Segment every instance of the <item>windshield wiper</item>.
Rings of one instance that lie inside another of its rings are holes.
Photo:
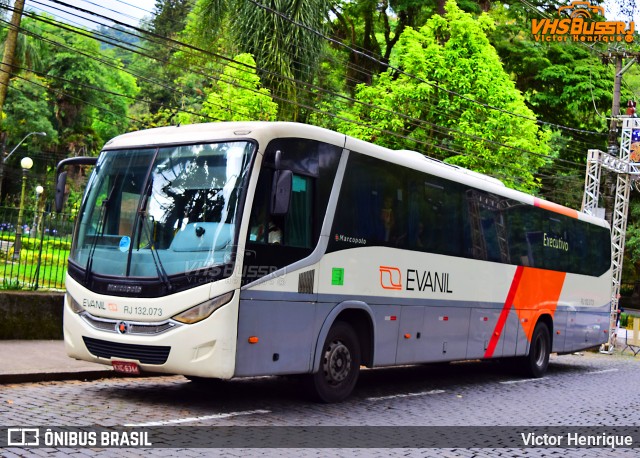
[[[98,224],[89,252],[85,272],[85,279],[84,277],[85,284],[88,284],[92,274],[92,265],[96,247],[99,238],[103,237],[106,220],[111,200],[120,179],[119,173],[114,179],[114,182],[110,190],[107,198],[102,201]]]
[[[149,227],[148,227],[146,223],[147,219],[145,215],[141,215],[141,226],[146,228],[148,239],[149,237],[149,246],[152,258],[158,275],[161,280],[165,285],[167,289],[167,293],[172,291],[172,284],[160,259],[160,257],[156,250],[153,234]],[[155,221],[151,215],[152,222],[155,226]]]
[[[94,235],[92,243],[89,252],[87,262],[85,269],[85,276],[84,281],[87,285],[91,277],[92,265],[93,259],[98,238],[103,236],[104,230],[104,221],[106,217],[107,198],[102,201],[98,225],[96,232]]]
[[[137,235],[137,240],[134,240],[137,246],[140,246],[142,228],[146,229],[149,242],[150,253],[159,278],[165,284],[168,293],[172,291],[172,285],[165,270],[159,255],[156,250],[153,231],[147,225],[147,210],[148,202],[151,196],[153,185],[153,180],[148,176],[144,189],[143,189],[136,216],[136,220],[140,226],[136,229],[137,234],[132,234],[132,236]],[[130,265],[133,247],[133,243],[129,252],[128,266]],[[153,221],[155,227],[155,220],[151,215],[150,217]]]

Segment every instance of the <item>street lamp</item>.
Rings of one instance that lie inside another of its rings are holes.
[[[19,259],[21,250],[22,224],[24,213],[24,204],[28,171],[33,167],[33,160],[28,157],[24,157],[20,162],[22,169],[22,185],[20,203],[16,233],[14,248],[14,259]]]
[[[43,186],[37,185],[35,190],[36,194],[35,208],[33,221],[32,228],[32,232],[36,238],[41,221],[40,208],[40,200],[44,190]]]
[[[2,158],[0,162],[0,203],[1,201],[2,193],[2,188],[5,164],[6,162],[11,156],[26,139],[32,135],[45,136],[47,135],[46,132],[30,132],[13,148],[7,156]]]

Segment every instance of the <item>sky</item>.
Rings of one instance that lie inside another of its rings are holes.
[[[89,10],[130,25],[138,25],[139,21],[144,17],[150,17],[154,9],[155,0],[61,0],[62,2],[88,10]],[[63,19],[67,22],[89,28],[94,28],[98,26],[94,22],[88,21],[73,16],[80,15],[104,23],[108,22],[103,19],[86,14],[54,2],[49,0],[26,0],[25,9],[37,12],[41,12],[45,11],[50,14],[59,19]],[[68,14],[64,11],[72,13]]]
[[[616,20],[621,20],[627,22],[629,18],[619,17],[619,1],[615,0],[605,0],[603,5],[605,9],[605,18],[611,21]],[[634,20],[636,31],[640,26],[640,6],[637,2],[634,16],[633,20]]]

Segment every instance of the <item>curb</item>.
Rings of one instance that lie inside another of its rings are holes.
[[[56,381],[64,381],[75,380],[82,381],[95,380],[103,378],[109,378],[120,377],[124,376],[110,369],[101,369],[99,370],[93,370],[69,372],[32,373],[6,374],[0,374],[0,384],[9,384],[32,383]]]
[[[117,372],[109,368],[108,369],[88,370],[83,371],[63,372],[22,373],[16,374],[0,374],[0,385],[7,384],[20,384],[59,381],[90,381],[102,379],[121,378],[131,379],[136,378],[145,378],[165,376],[171,376],[171,374],[142,372],[139,376],[134,374],[130,375]]]

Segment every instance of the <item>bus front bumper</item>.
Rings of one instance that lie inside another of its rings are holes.
[[[115,330],[119,324],[109,331],[97,329],[80,315],[72,312],[65,299],[64,314],[64,338],[67,354],[72,358],[111,366],[113,361],[131,362],[137,364],[141,372],[150,372],[227,379],[233,378],[235,367],[236,334],[237,308],[235,301],[217,310],[208,318],[198,323],[187,325],[179,325],[155,335],[137,335],[121,334]],[[125,321],[121,321],[123,329],[130,325]]]

